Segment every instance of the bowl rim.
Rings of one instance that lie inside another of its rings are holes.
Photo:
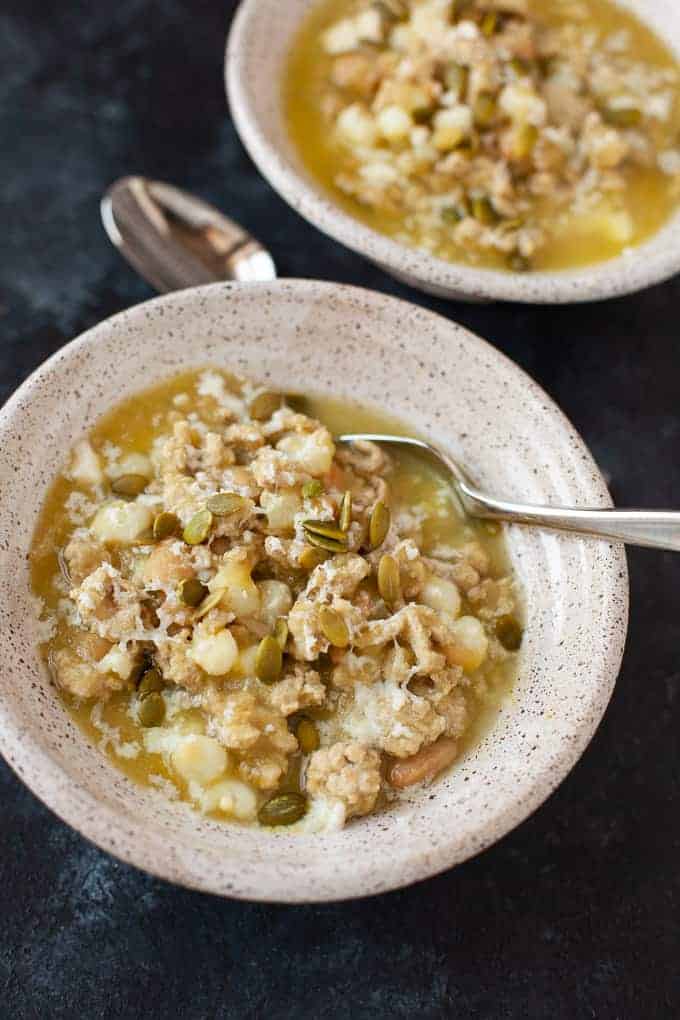
[[[571,269],[533,272],[524,275],[450,262],[399,242],[373,229],[347,213],[327,196],[272,143],[258,116],[254,93],[259,76],[248,74],[246,41],[262,11],[263,0],[241,0],[231,25],[225,45],[224,76],[228,102],[234,125],[250,157],[269,184],[307,221],[338,242],[369,259],[404,282],[442,297],[474,301],[497,300],[534,304],[565,304],[609,299],[625,295],[665,281],[680,271],[680,244],[674,244],[670,235],[680,228],[680,209],[651,237],[611,259]]]
[[[536,810],[572,770],[595,732],[612,694],[622,658],[627,630],[629,593],[625,552],[622,546],[614,550],[606,590],[611,627],[601,649],[593,681],[592,702],[582,724],[557,746],[549,765],[532,775],[514,797],[480,829],[478,841],[463,853],[449,843],[423,858],[415,849],[399,858],[397,875],[388,867],[388,880],[377,889],[345,889],[346,876],[320,892],[270,886],[255,897],[237,887],[227,890],[212,883],[209,874],[204,882],[189,874],[167,854],[162,832],[149,828],[144,821],[125,814],[126,839],[118,839],[121,813],[72,781],[60,763],[15,719],[11,701],[0,698],[0,752],[17,775],[47,807],[95,845],[127,863],[182,886],[225,896],[269,902],[295,903],[337,901],[395,889],[431,877],[471,857],[495,843]],[[103,332],[130,329],[130,317],[143,319],[151,308],[176,304],[181,306],[223,289],[225,297],[237,290],[272,292],[280,288],[297,290],[302,298],[338,299],[367,298],[381,311],[391,307],[413,309],[413,304],[378,292],[352,286],[321,281],[286,279],[266,283],[228,284],[217,283],[171,293],[134,305],[96,324],[52,354],[19,387],[0,410],[0,438],[11,423],[15,413],[27,404],[58,363],[75,355],[83,348],[96,343]],[[592,469],[594,494],[611,503],[604,480],[585,444],[559,407],[527,373],[491,344],[445,317],[418,307],[419,315],[460,330],[473,353],[489,355],[541,402],[546,403],[583,461]],[[62,773],[55,778],[55,767]]]

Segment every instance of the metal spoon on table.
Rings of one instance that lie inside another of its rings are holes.
[[[108,189],[101,202],[102,221],[111,241],[146,281],[162,292],[223,280],[246,282],[271,281],[277,277],[275,265],[268,251],[241,227],[209,204],[171,185],[137,176],[121,178]],[[419,439],[386,434],[352,433],[336,437],[337,442],[350,444],[361,440],[416,448],[429,454],[448,470],[465,512],[472,517],[526,524],[632,544],[680,551],[680,512],[656,510],[587,509],[530,505],[504,500],[484,493],[474,486],[464,470],[445,452]]]

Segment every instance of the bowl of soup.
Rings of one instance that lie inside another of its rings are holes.
[[[424,878],[477,853],[529,815],[569,771],[591,738],[613,690],[626,632],[628,591],[624,551],[610,543],[465,518],[447,477],[426,460],[368,443],[342,444],[341,433],[379,429],[426,437],[450,451],[483,486],[511,498],[566,505],[610,506],[603,479],[580,438],[545,393],[499,352],[457,325],[401,301],[359,289],[309,281],[278,281],[260,285],[213,285],[158,298],[105,321],[59,351],[23,384],[1,412],[0,576],[5,606],[0,641],[5,666],[0,682],[0,751],[24,782],[57,814],[100,847],[165,879],[223,895],[275,901],[316,901],[372,894]]]
[[[303,216],[332,236],[413,285],[442,296],[546,302],[586,301],[629,292],[666,278],[680,268],[680,16],[674,4],[610,0],[386,0],[297,0],[282,10],[274,3],[245,0],[238,11],[227,46],[226,77],[233,118],[249,153],[268,180]]]

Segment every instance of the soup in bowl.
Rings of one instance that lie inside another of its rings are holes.
[[[580,505],[610,505],[602,478],[578,436],[542,391],[499,353],[455,324],[391,298],[333,284],[282,280],[266,285],[214,285],[159,298],[106,321],[60,351],[28,380],[1,412],[1,576],[7,611],[0,636],[5,668],[0,685],[0,748],[24,782],[63,818],[103,848],[172,881],[226,895],[284,901],[339,899],[398,887],[461,861],[503,835],[542,801],[574,763],[596,729],[618,671],[626,629],[627,585],[623,551],[606,543],[513,527],[491,535],[484,524],[460,518],[445,479],[408,460],[387,463],[379,449],[335,446],[339,431],[377,422],[422,435],[449,449],[481,482],[512,497]]]

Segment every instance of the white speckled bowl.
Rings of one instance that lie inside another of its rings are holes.
[[[325,233],[377,263],[400,280],[437,296],[473,301],[504,300],[531,303],[564,303],[597,300],[633,292],[661,281],[680,271],[680,212],[653,238],[615,259],[576,270],[515,274],[454,264],[402,244],[380,234],[343,211],[305,169],[287,133],[282,110],[282,75],[287,52],[304,16],[317,0],[243,0],[233,23],[226,48],[225,75],[233,119],[248,152],[266,179],[298,212]],[[657,31],[680,57],[680,4],[675,0],[619,0],[621,6],[630,10]]]
[[[39,659],[26,556],[42,496],[73,442],[107,409],[123,397],[181,369],[211,362],[283,388],[313,390],[384,407],[450,450],[496,492],[538,501],[606,507],[610,502],[602,477],[580,438],[546,394],[499,352],[452,322],[410,305],[369,291],[318,282],[280,281],[253,285],[220,284],[172,294],[138,306],[105,321],[56,353],[22,385],[0,413],[0,588],[3,608],[0,636],[0,751],[37,796],[85,836],[122,859],[175,882],[229,896],[276,901],[319,901],[377,893],[427,877],[480,851],[528,816],[571,769],[592,736],[609,699],[620,664],[627,622],[627,572],[622,547],[518,528],[509,531],[511,555],[526,595],[528,620],[518,685],[486,738],[448,776],[391,812],[354,823],[338,834],[310,836],[273,835],[204,820],[185,805],[169,802],[160,792],[135,786],[83,737],[63,707]]]

